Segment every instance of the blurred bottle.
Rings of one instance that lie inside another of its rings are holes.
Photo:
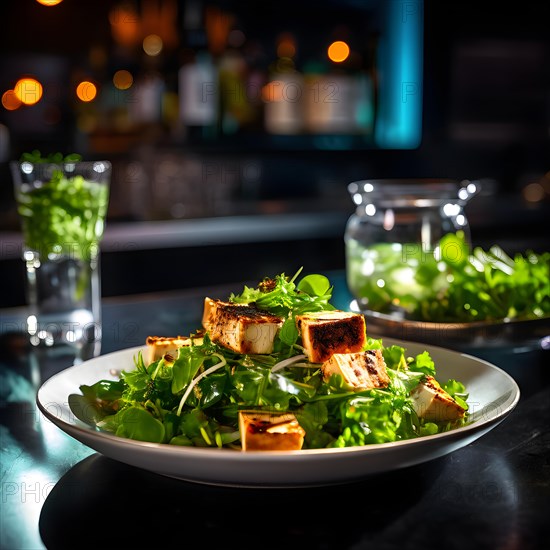
[[[264,128],[264,103],[262,99],[262,91],[267,81],[266,58],[265,52],[261,43],[255,40],[247,40],[243,47],[243,53],[248,69],[246,83],[246,95],[249,111],[248,129],[257,132],[262,132]]]
[[[373,111],[372,86],[370,77],[362,67],[361,61],[357,53],[350,50],[348,45],[343,41],[335,41],[327,51],[327,60],[308,64],[305,70],[306,88],[304,107],[305,127],[308,132],[316,134],[353,134],[357,133],[368,134],[372,132]],[[341,49],[330,52],[334,44]]]
[[[227,135],[233,134],[247,126],[252,117],[252,110],[248,99],[247,82],[248,67],[241,53],[238,49],[228,49],[223,53],[218,62],[220,93],[220,110],[222,132]]]
[[[278,37],[277,50],[277,59],[270,67],[269,81],[263,89],[262,97],[265,104],[264,116],[265,130],[269,133],[290,135],[300,133],[303,129],[304,123],[303,118],[304,84],[303,74],[296,69],[294,58],[296,51],[296,45],[294,37],[287,32]]]
[[[216,66],[211,53],[208,49],[208,43],[205,19],[205,6],[201,0],[190,0],[183,5],[183,37],[184,49],[182,53],[185,58],[178,72],[178,96],[179,118],[184,127],[184,132],[189,140],[196,139],[200,140],[216,138],[219,109],[219,86]]]
[[[183,65],[179,71],[179,107],[181,120],[186,126],[205,129],[215,127],[218,115],[218,81],[217,72],[209,53],[205,51],[199,51],[192,62]]]
[[[145,124],[156,124],[161,122],[162,110],[162,102],[165,88],[164,81],[157,72],[143,72],[136,80],[134,84],[132,97],[129,103],[130,116],[134,124],[140,125]]]

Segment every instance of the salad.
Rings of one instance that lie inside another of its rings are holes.
[[[116,380],[100,380],[91,385],[80,385],[81,393],[69,395],[69,406],[78,419],[103,431],[136,440],[175,445],[253,450],[291,450],[348,447],[405,440],[448,431],[468,422],[467,389],[457,380],[437,381],[436,367],[428,351],[410,357],[402,346],[385,346],[381,340],[367,337],[363,315],[338,310],[331,305],[332,285],[324,275],[310,274],[300,279],[301,269],[292,277],[282,274],[262,280],[255,288],[245,286],[241,294],[233,294],[225,301],[206,297],[202,326],[196,333],[183,337],[148,337],[146,348],[134,355],[134,364],[122,371]]]
[[[417,244],[379,243],[365,247],[354,241],[348,242],[348,285],[353,294],[364,309],[387,314],[398,312],[410,320],[433,322],[460,322],[540,319],[550,316],[550,252],[536,253],[530,250],[510,256],[497,244],[486,250],[477,246],[471,251],[463,231],[444,235],[434,250],[425,250]]]

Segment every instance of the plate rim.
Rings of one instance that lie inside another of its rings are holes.
[[[415,328],[427,328],[430,330],[438,330],[442,327],[452,328],[458,331],[475,328],[502,327],[506,327],[522,325],[526,326],[535,324],[550,323],[550,315],[538,318],[505,318],[497,320],[483,320],[466,322],[464,321],[442,321],[438,322],[403,318],[390,314],[364,308],[358,307],[352,310],[360,313],[366,317],[389,323],[401,325],[409,325]]]
[[[102,361],[115,355],[133,354],[145,349],[143,345],[120,349],[106,354],[97,356],[84,362],[66,368],[53,375],[42,383],[36,393],[36,402],[40,411],[61,430],[73,437],[72,431],[100,441],[110,441],[114,444],[144,450],[153,450],[164,454],[180,453],[210,456],[229,456],[239,461],[246,462],[252,459],[262,461],[274,458],[288,458],[304,460],[312,456],[328,456],[350,454],[365,454],[376,452],[383,452],[410,446],[417,446],[426,443],[471,434],[500,423],[515,409],[521,397],[521,390],[513,377],[501,368],[482,358],[445,347],[389,337],[382,337],[383,342],[390,341],[407,348],[407,345],[423,346],[429,349],[460,356],[478,363],[482,363],[485,367],[498,372],[499,376],[506,378],[511,386],[513,398],[505,408],[490,416],[446,432],[397,441],[340,448],[305,449],[290,451],[241,451],[223,448],[182,446],[134,440],[98,430],[77,419],[76,422],[68,422],[48,409],[47,404],[42,403],[41,396],[46,390],[48,386],[65,377],[71,371],[79,371],[87,367],[91,362]]]

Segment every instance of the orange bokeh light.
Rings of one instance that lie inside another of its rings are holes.
[[[327,53],[330,60],[334,62],[343,62],[349,57],[350,53],[350,48],[345,42],[341,41],[334,41],[328,48]]]
[[[144,38],[142,45],[144,52],[148,55],[153,57],[159,55],[163,48],[163,42],[161,37],[155,34],[150,34]]]
[[[36,79],[30,77],[26,77],[19,80],[14,87],[14,93],[19,100],[26,105],[34,105],[42,98],[43,90],[42,84]]]
[[[121,90],[125,90],[130,88],[133,84],[133,76],[129,71],[125,70],[119,70],[114,73],[113,79],[113,83],[116,88]]]
[[[17,109],[23,104],[15,94],[14,90],[7,90],[2,96],[1,100],[3,107],[7,110],[12,111]]]
[[[89,102],[96,98],[97,92],[97,87],[92,82],[88,81],[82,81],[77,85],[76,90],[76,94],[79,99],[84,102]]]
[[[292,35],[288,33],[284,33],[279,37],[277,47],[277,57],[286,57],[293,58],[296,53],[296,46],[295,41]]]
[[[140,16],[132,5],[121,3],[112,8],[109,13],[109,21],[111,25],[111,31],[115,41],[124,46],[131,47],[138,43],[142,33]]]
[[[35,0],[39,3],[45,6],[54,6],[59,4],[63,1],[61,0]]]

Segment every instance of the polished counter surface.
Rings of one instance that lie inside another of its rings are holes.
[[[8,550],[49,548],[161,548],[171,544],[187,545],[189,540],[198,540],[201,547],[353,549],[367,548],[384,549],[479,548],[548,549],[550,534],[547,509],[550,501],[550,385],[547,350],[500,349],[493,363],[514,375],[522,392],[519,404],[509,417],[479,440],[447,456],[420,465],[373,476],[345,485],[292,489],[228,488],[195,484],[160,476],[104,457],[71,438],[42,416],[35,406],[36,389],[46,378],[72,364],[67,357],[45,359],[34,354],[23,335],[25,308],[0,310],[0,397],[2,465],[0,524],[0,548]],[[241,290],[244,283],[104,300],[102,354],[142,344],[147,336],[185,334],[198,328],[205,294],[223,299],[231,292]],[[334,304],[346,308],[347,295],[341,274],[328,274],[335,283]],[[487,361],[496,351],[479,351]]]

